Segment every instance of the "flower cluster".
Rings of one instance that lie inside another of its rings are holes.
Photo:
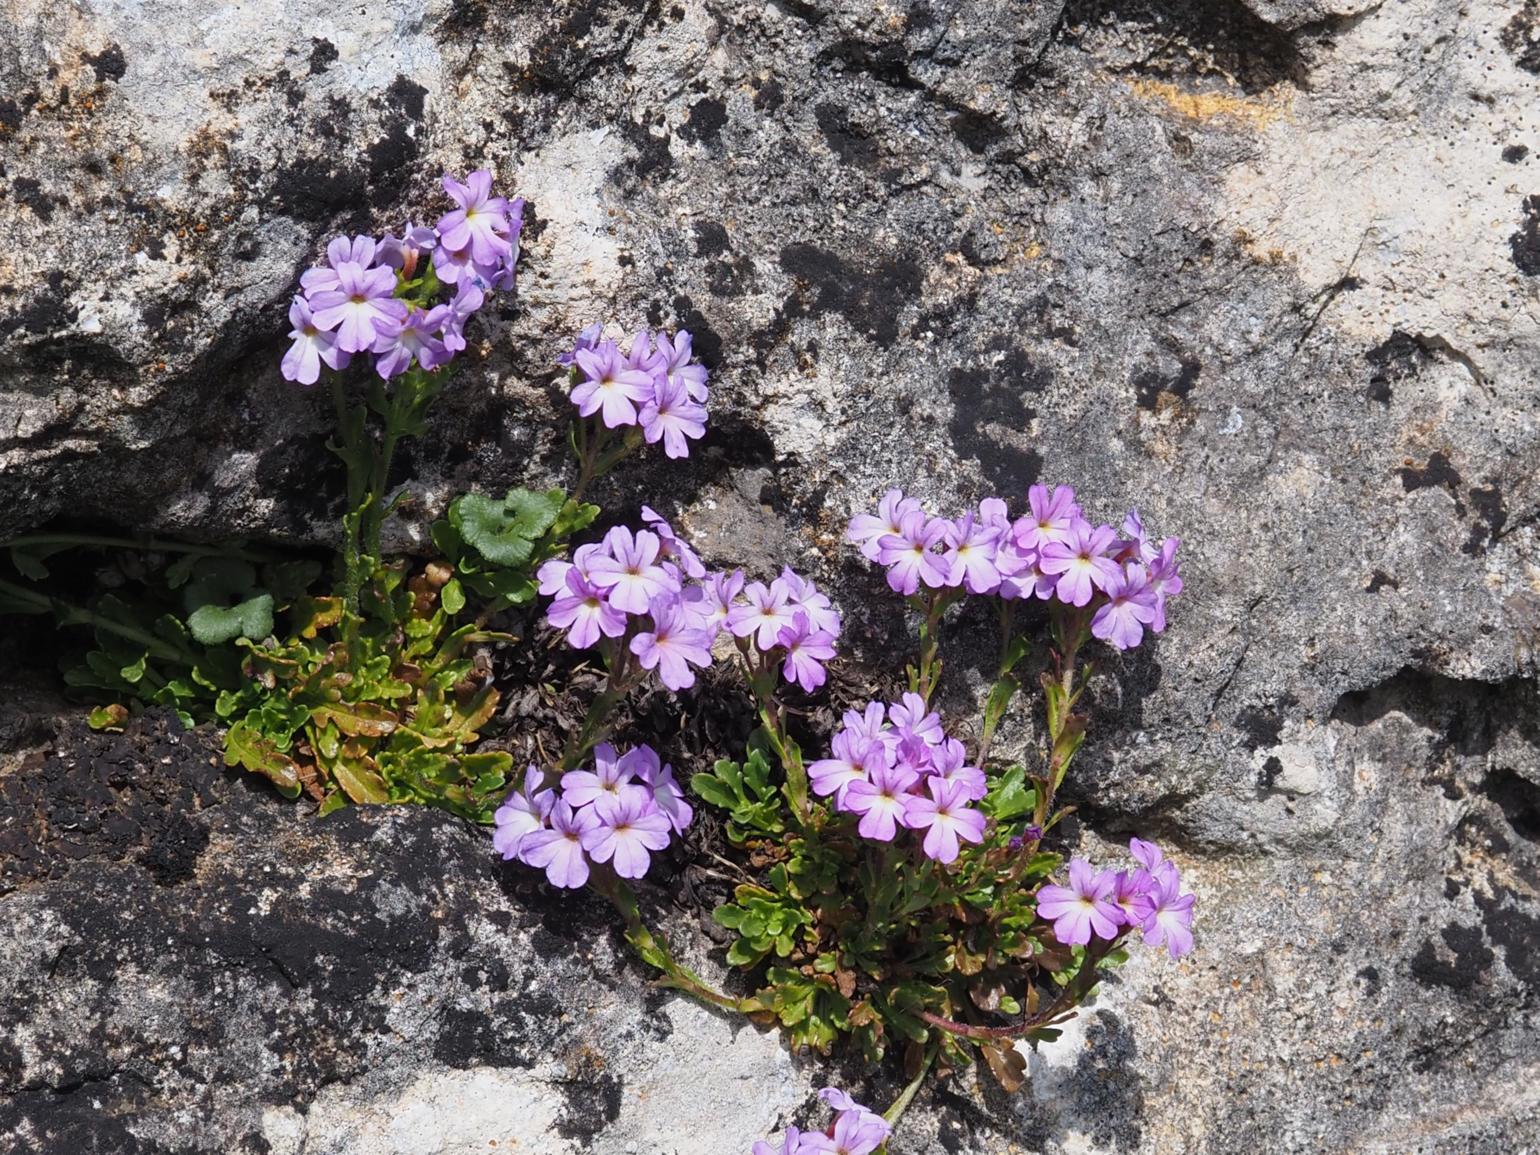
[[[985,797],[987,785],[983,770],[968,764],[963,743],[944,734],[938,713],[928,712],[921,696],[907,692],[898,704],[869,703],[863,712],[846,711],[843,728],[831,741],[832,757],[812,763],[807,772],[813,791],[822,796],[833,795],[836,810],[861,815],[857,832],[874,841],[892,842],[900,828],[925,831],[922,850],[930,858],[948,865],[960,855],[960,842],[981,843],[987,819],[981,811],[969,805]]]
[[[847,1093],[831,1087],[819,1091],[819,1098],[837,1111],[834,1120],[824,1132],[801,1132],[795,1127],[788,1127],[778,1148],[763,1140],[754,1143],[751,1155],[822,1155],[827,1152],[842,1155],[866,1155],[877,1150],[891,1135],[891,1127],[881,1116],[854,1101]]]
[[[551,559],[537,571],[540,593],[552,597],[546,622],[566,632],[571,646],[588,649],[603,639],[621,639],[644,671],[656,670],[665,687],[677,691],[694,685],[696,669],[711,665],[714,640],[725,631],[781,664],[784,677],[811,692],[825,682],[824,662],[833,657],[841,618],[815,584],[787,569],[771,583],[746,583],[742,571],[709,573],[691,547],[653,509],[642,507],[644,530],[616,526],[599,542],[578,547],[570,561]]]
[[[708,394],[706,369],[693,359],[691,334],[685,330],[672,335],[639,331],[623,347],[615,341],[603,337],[601,325],[586,327],[572,350],[558,358],[558,363],[572,370],[574,384],[569,397],[584,418],[597,415],[605,430],[639,425],[646,443],[654,444],[661,440],[668,458],[688,457],[688,441],[704,437]]]
[[[1127,514],[1120,532],[1107,524],[1094,526],[1084,518],[1071,487],[1033,485],[1028,492],[1029,512],[1013,521],[1003,500],[989,497],[977,509],[954,520],[929,517],[917,499],[890,488],[875,514],[859,514],[850,521],[847,537],[869,559],[887,567],[887,581],[894,590],[908,596],[922,589],[960,588],[971,594],[994,594],[1007,599],[1034,597],[1080,608],[1094,605],[1091,633],[1121,651],[1138,645],[1146,628],[1158,633],[1164,629],[1166,601],[1182,591],[1175,554],[1180,540],[1169,536],[1157,546],[1147,533],[1136,510]]]
[[[1130,851],[1140,867],[1134,870],[1094,872],[1085,859],[1073,859],[1069,868],[1069,887],[1049,885],[1037,892],[1038,915],[1052,922],[1054,935],[1064,945],[1087,945],[1093,937],[1112,941],[1127,930],[1140,929],[1145,943],[1157,947],[1165,946],[1173,959],[1188,953],[1194,944],[1191,929],[1195,895],[1182,892],[1179,870],[1152,844],[1136,838],[1130,841]]]
[[[401,236],[337,238],[328,245],[326,266],[306,271],[289,311],[293,344],[282,359],[281,372],[286,379],[310,386],[318,380],[321,364],[340,371],[358,354],[369,354],[380,377],[387,380],[405,372],[415,361],[424,371],[437,369],[466,347],[464,325],[484,303],[486,291],[512,289],[524,201],[491,195],[491,173],[482,170],[471,173],[463,184],[446,173],[442,185],[457,206],[431,227],[406,223]],[[440,284],[454,287],[453,297],[444,303],[429,303]],[[422,301],[403,299],[403,290],[410,284],[423,291]],[[424,254],[431,254],[431,282],[421,265]]]
[[[545,775],[533,765],[528,768],[523,786],[511,793],[495,814],[494,848],[506,859],[516,859],[529,866],[544,869],[551,885],[578,889],[588,882],[592,863],[610,863],[617,876],[630,879],[643,877],[651,864],[651,853],[666,849],[673,835],[682,833],[693,821],[693,812],[667,764],[661,764],[657,753],[644,744],[618,756],[613,746],[603,742],[593,749],[594,769],[570,771],[561,776],[559,789],[545,786]]]

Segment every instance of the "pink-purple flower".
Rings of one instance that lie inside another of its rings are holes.
[[[960,853],[960,842],[981,843],[987,821],[983,813],[969,807],[969,792],[964,783],[931,776],[925,781],[929,796],[911,795],[906,802],[906,825],[914,829],[927,829],[922,849],[926,855],[944,864],[954,862]]]
[[[631,640],[630,649],[644,669],[657,670],[661,681],[670,690],[678,691],[692,686],[696,680],[692,667],[705,667],[711,664],[712,635],[687,614],[681,596],[673,593],[665,593],[653,598],[648,607],[653,629],[638,633]]]
[[[1073,859],[1069,868],[1069,886],[1045,885],[1037,894],[1037,911],[1040,917],[1052,922],[1054,937],[1063,945],[1087,945],[1092,936],[1108,940],[1116,938],[1123,921],[1120,909],[1112,898],[1117,879],[1111,871],[1094,872],[1085,859]]]
[[[575,889],[587,883],[595,864],[608,864],[619,877],[635,879],[644,876],[654,854],[668,847],[673,835],[685,832],[694,816],[668,766],[648,746],[639,746],[621,755],[607,742],[593,748],[593,768],[571,771],[561,776],[560,791],[539,788],[544,778],[536,767],[530,766],[522,789],[511,794],[495,816],[494,847],[504,856],[544,870],[553,886]]]
[[[292,328],[289,335],[295,342],[282,358],[281,373],[287,379],[305,385],[315,384],[319,377],[320,368],[323,363],[335,370],[345,369],[352,356],[338,347],[336,335],[317,326],[312,316],[309,304],[303,296],[296,296],[291,304],[289,318]]]

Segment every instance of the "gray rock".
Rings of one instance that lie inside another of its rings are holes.
[[[433,505],[469,483],[490,489],[561,470],[561,405],[549,359],[589,319],[690,326],[715,372],[713,439],[684,467],[649,459],[599,492],[616,509],[664,495],[716,560],[813,569],[839,591],[856,657],[886,667],[903,630],[894,600],[838,540],[844,519],[898,482],[948,510],[1040,480],[1074,482],[1103,518],[1136,503],[1157,531],[1182,536],[1188,588],[1159,644],[1107,665],[1091,738],[1071,780],[1087,852],[1135,832],[1168,842],[1200,893],[1200,950],[1180,967],[1140,955],[1071,1042],[1046,1055],[1022,1104],[917,1116],[915,1149],[988,1150],[997,1140],[1044,1151],[1512,1151],[1540,1143],[1533,1086],[1539,745],[1533,677],[1540,648],[1539,212],[1533,123],[1540,82],[1534,4],[1189,3],[731,4],[395,4],[315,15],[277,3],[220,6],[23,3],[0,64],[0,530],[36,525],[62,512],[203,536],[324,537],[336,495],[322,488],[324,411],[276,377],[286,294],[331,233],[435,212],[437,168],[488,164],[531,201],[518,302],[504,302],[400,477]],[[290,1027],[352,1056],[383,1047],[380,1080],[351,1095],[352,1069],[304,1093],[318,1120],[371,1119],[363,1105],[476,1098],[501,1069],[492,1037],[445,1065],[376,1026],[333,1019],[314,993]],[[143,1058],[141,1086],[111,1061],[29,1071],[38,1091],[107,1073],[116,1102],[192,1103],[199,1076],[247,1068],[233,1042],[209,1045],[183,1083],[169,1058]],[[947,710],[968,715],[989,672],[984,615],[955,630]],[[473,859],[442,818],[366,815],[348,828]],[[328,836],[298,824],[266,835],[275,871]],[[32,880],[6,900],[34,924],[71,894]],[[590,970],[541,955],[553,991],[612,974],[608,955]],[[519,1077],[508,1099],[561,1116],[546,1075]],[[211,979],[184,1012],[217,1020],[240,991]],[[281,1100],[301,1094],[274,1074],[273,1150],[301,1132]],[[732,1060],[768,1072],[777,1051],[749,1030]],[[807,1071],[773,1083],[776,1107],[805,1103]],[[200,879],[181,885],[215,926],[220,898]],[[540,1054],[559,1054],[591,1028],[575,1016]],[[1003,739],[1030,752],[1036,732],[1018,715]],[[726,1028],[706,1017],[688,1029],[699,1048]],[[673,1050],[636,1041],[636,1071]],[[159,1046],[192,1028],[164,1018]]]

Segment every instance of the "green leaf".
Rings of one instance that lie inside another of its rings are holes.
[[[452,579],[443,586],[440,592],[440,603],[447,614],[454,615],[460,613],[466,605],[466,597],[461,583],[457,579]]]
[[[298,797],[301,789],[297,766],[293,760],[281,752],[270,738],[252,727],[245,719],[232,725],[227,732],[224,759],[227,766],[239,766],[269,778],[283,795],[290,798]]]
[[[384,706],[370,702],[349,703],[344,701],[319,705],[311,708],[310,715],[318,726],[334,725],[339,731],[350,736],[383,737],[392,733],[399,724],[398,716]]]
[[[703,772],[692,775],[690,782],[691,789],[698,797],[711,804],[720,808],[730,810],[738,803],[738,799],[730,788],[713,774]]]
[[[142,680],[146,671],[149,655],[146,651],[134,662],[121,668],[118,673],[126,682],[136,685]]]
[[[201,644],[210,646],[219,645],[241,637],[258,642],[273,632],[273,595],[263,593],[229,607],[205,603],[189,615],[187,625],[194,638]]]
[[[94,708],[89,715],[88,724],[92,730],[98,731],[119,728],[127,720],[129,713],[127,709],[120,704],[113,703]]]
[[[331,772],[350,799],[358,803],[380,804],[390,802],[388,786],[375,771],[344,756],[332,765]]]
[[[451,504],[449,512],[450,522],[461,537],[489,562],[499,566],[516,567],[525,565],[532,556],[535,542],[551,527],[562,507],[560,491],[538,494],[522,489],[514,489],[501,501],[478,494],[465,494]]]
[[[563,505],[550,531],[550,535],[559,540],[585,529],[595,521],[600,512],[600,506],[568,500]],[[561,490],[551,490],[548,496],[558,496]]]
[[[1004,822],[1032,813],[1036,800],[1036,790],[1026,784],[1026,768],[1018,764],[1009,768],[991,787],[983,803],[983,810],[998,821]]]

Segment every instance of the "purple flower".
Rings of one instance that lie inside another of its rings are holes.
[[[826,672],[822,663],[835,657],[834,635],[825,630],[814,629],[805,611],[799,609],[794,614],[792,624],[783,628],[777,636],[777,643],[786,649],[786,656],[782,669],[786,681],[797,683],[805,692],[811,693],[825,683]]]
[[[922,848],[928,857],[945,864],[955,861],[960,852],[959,839],[973,843],[982,842],[986,821],[984,814],[967,806],[967,790],[963,783],[932,777],[925,782],[931,797],[910,795],[906,803],[906,825],[915,829],[928,828]]]
[[[894,840],[898,825],[907,825],[906,807],[909,797],[908,791],[919,781],[919,772],[903,766],[878,766],[873,768],[868,778],[851,780],[847,785],[839,809],[862,815],[857,831],[865,838],[886,842]]]
[[[1164,860],[1162,852],[1155,844],[1136,838],[1132,838],[1129,845],[1130,854],[1148,871],[1152,874],[1162,867]]]
[[[316,326],[327,331],[336,330],[339,349],[349,353],[363,352],[372,346],[378,335],[377,328],[381,322],[404,319],[407,314],[407,304],[393,297],[396,281],[395,274],[387,267],[366,268],[354,262],[344,262],[337,268],[337,288],[312,293],[310,300]]]
[[[901,697],[900,703],[889,705],[888,714],[894,729],[894,741],[913,736],[917,738],[927,746],[936,746],[943,742],[945,738],[939,714],[928,710],[923,698],[916,693],[906,692]]]
[[[561,779],[562,799],[575,807],[586,807],[603,797],[637,796],[644,800],[651,798],[649,789],[633,783],[636,760],[618,756],[613,745],[601,742],[593,749],[594,771],[580,770],[566,772]]]
[[[672,828],[677,833],[683,833],[693,821],[693,811],[673,775],[673,768],[667,764],[661,764],[658,755],[650,746],[641,745],[628,752],[620,761],[650,789],[654,805],[667,817]]]
[[[987,778],[980,768],[967,764],[967,756],[963,744],[956,739],[948,738],[932,752],[932,773],[939,779],[962,786],[965,796],[971,801],[981,800],[988,792]]]
[[[382,238],[375,251],[375,259],[380,263],[388,266],[408,279],[413,277],[421,252],[431,252],[437,245],[438,237],[435,230],[427,226],[413,226],[409,220],[404,226],[401,238],[388,233]]]
[[[896,536],[901,534],[903,517],[913,512],[921,512],[921,505],[918,499],[905,497],[899,489],[893,488],[887,491],[879,503],[877,515],[859,514],[852,518],[847,529],[847,540],[859,546],[863,555],[873,562],[879,561],[880,549],[879,540],[885,536]]]
[[[812,580],[800,576],[788,567],[783,567],[779,580],[786,587],[789,604],[796,610],[805,611],[813,629],[825,631],[837,637],[841,629],[841,617],[833,607],[828,596],[819,591]]]
[[[595,644],[600,636],[617,637],[626,631],[625,615],[606,600],[602,590],[583,576],[576,566],[569,566],[565,575],[566,595],[553,600],[547,611],[547,622],[554,627],[568,630],[568,641],[574,648],[585,649]]]
[[[582,416],[587,417],[599,412],[604,426],[614,429],[637,424],[637,405],[653,400],[653,378],[649,373],[629,367],[615,342],[603,339],[591,348],[575,350],[575,359],[583,378],[572,390],[570,396]]]
[[[522,788],[512,791],[494,813],[493,847],[506,861],[518,857],[521,844],[526,836],[545,827],[556,801],[555,790],[541,788],[543,774],[535,765],[529,765]]]
[[[606,592],[610,605],[631,614],[647,613],[653,599],[664,594],[678,592],[678,581],[657,563],[661,548],[660,538],[649,530],[639,530],[634,535],[627,527],[616,527],[606,535],[605,544],[609,554],[595,556],[589,564],[590,578],[595,585]]]
[[[1092,634],[1120,651],[1136,647],[1142,639],[1144,626],[1152,624],[1157,614],[1156,593],[1151,589],[1143,564],[1130,563],[1106,585],[1107,602],[1096,611],[1091,626]]]
[[[336,335],[318,328],[312,317],[310,307],[304,297],[296,295],[291,303],[289,318],[292,328],[289,335],[295,342],[285,354],[280,365],[283,378],[305,385],[312,385],[318,380],[320,366],[322,362],[335,370],[345,369],[352,356],[338,347]]]
[[[736,570],[731,573],[712,573],[699,588],[702,597],[691,607],[701,625],[715,636],[723,628],[744,586],[745,577],[741,570]]]
[[[449,306],[439,305],[428,311],[412,308],[404,318],[379,320],[375,326],[377,336],[371,350],[376,356],[375,367],[381,378],[386,380],[408,370],[414,358],[423,369],[432,371],[452,358],[443,341],[435,335],[449,313]]]
[[[1125,547],[1124,556],[1118,559],[1124,561],[1137,561],[1147,566],[1157,555],[1158,551],[1150,540],[1139,513],[1137,509],[1131,509],[1127,514],[1122,525]]]
[[[529,866],[545,869],[548,880],[554,886],[565,888],[579,888],[587,882],[590,870],[583,846],[584,837],[599,825],[599,819],[591,806],[575,810],[565,799],[556,801],[550,816],[550,828],[535,831],[524,836],[519,849],[519,859]]]
[[[927,518],[921,510],[911,510],[903,516],[898,534],[886,534],[878,539],[878,563],[888,566],[887,581],[892,589],[907,596],[915,593],[921,584],[931,588],[939,588],[945,585],[948,567],[932,549],[943,537],[947,525],[943,521]]]
[[[1091,527],[1082,521],[1071,527],[1065,540],[1050,542],[1042,548],[1040,567],[1045,573],[1059,576],[1055,589],[1058,600],[1077,607],[1086,605],[1092,599],[1095,588],[1105,590],[1111,582],[1121,575],[1121,567],[1109,555],[1116,542],[1116,532],[1109,526]]]
[[[887,726],[885,719],[886,710],[883,704],[875,702],[869,702],[862,711],[847,710],[842,718],[843,730],[863,742],[884,740]]]
[[[687,439],[699,439],[704,436],[706,411],[702,406],[690,399],[683,382],[660,378],[653,384],[653,397],[642,406],[639,419],[647,442],[652,445],[662,438],[666,456],[672,459],[689,457]]]
[[[675,533],[668,521],[647,505],[643,505],[640,512],[643,521],[647,527],[658,535],[661,544],[660,556],[676,559],[687,577],[698,581],[706,576],[706,568],[689,544]]]
[[[795,610],[789,603],[791,594],[783,581],[777,579],[768,586],[760,582],[751,583],[743,590],[744,604],[734,606],[727,616],[727,626],[734,636],[741,638],[756,634],[755,645],[764,653],[776,647],[781,631],[787,626],[793,624]]]
[[[442,186],[459,207],[441,217],[437,223],[437,229],[443,245],[452,250],[468,249],[472,260],[481,265],[492,265],[511,253],[509,206],[505,198],[491,196],[491,173],[486,170],[478,170],[469,174],[463,185],[446,172]]]
[[[998,530],[976,522],[970,512],[954,522],[944,522],[943,541],[946,547],[942,556],[948,568],[946,584],[953,587],[961,585],[971,594],[987,594],[998,588],[1002,577],[995,564],[997,542],[1000,535]]]
[[[782,1143],[778,1151],[768,1141],[762,1140],[755,1141],[751,1150],[751,1155],[798,1155],[802,1149],[801,1138],[801,1132],[794,1126],[788,1126],[783,1136]]]
[[[670,340],[662,331],[656,335],[656,350],[662,356],[661,371],[669,381],[683,384],[690,399],[703,404],[710,400],[707,384],[708,375],[705,366],[692,361],[692,338],[690,332],[681,330]]]
[[[1157,947],[1165,945],[1171,958],[1178,958],[1190,952],[1193,946],[1191,927],[1195,895],[1180,892],[1180,877],[1175,868],[1167,863],[1168,869],[1154,873],[1151,887],[1133,901],[1145,944]]]
[[[1023,547],[1040,551],[1049,544],[1068,542],[1071,529],[1082,520],[1081,511],[1075,500],[1074,490],[1068,486],[1056,486],[1050,498],[1046,485],[1030,486],[1028,496],[1031,513],[1016,524],[1014,531],[1017,544]]]
[[[1114,884],[1110,895],[1112,903],[1119,911],[1121,923],[1128,926],[1140,926],[1144,916],[1140,913],[1138,900],[1147,894],[1155,885],[1154,880],[1147,870],[1140,869],[1132,871],[1119,871],[1114,876]]]
[[[352,238],[336,237],[329,243],[327,251],[327,266],[307,270],[301,275],[300,284],[307,296],[324,291],[336,290],[339,286],[338,271],[343,263],[352,263],[366,269],[374,263],[377,255],[377,246],[373,237],[357,236]]]
[[[556,363],[565,367],[570,368],[576,364],[577,353],[595,348],[602,339],[602,324],[595,322],[582,330],[572,349],[559,355],[556,359]]]
[[[456,294],[447,305],[442,324],[442,343],[450,353],[463,351],[466,347],[463,329],[470,317],[482,307],[486,296],[479,286],[468,280],[458,283]]]
[[[870,1155],[887,1140],[891,1133],[891,1128],[879,1115],[856,1105],[853,1109],[841,1111],[837,1116],[831,1134],[805,1133],[801,1138],[799,1155],[821,1155],[826,1152],[835,1155]]]
[[[670,821],[649,799],[635,794],[612,795],[604,794],[595,801],[592,809],[598,821],[582,835],[582,845],[595,862],[612,862],[616,874],[623,878],[634,879],[644,876],[650,864],[650,852],[666,849],[670,839]]]
[[[1167,599],[1182,593],[1183,585],[1175,555],[1181,539],[1169,537],[1164,540],[1158,553],[1149,566],[1150,587],[1155,595],[1155,615],[1150,624],[1154,632],[1162,632],[1166,627],[1165,608]]]
[[[694,625],[679,595],[668,593],[652,599],[649,610],[653,625],[652,632],[640,632],[631,640],[630,649],[638,658],[642,668],[649,670],[657,669],[660,679],[669,690],[677,691],[693,686],[696,677],[690,666],[703,667],[710,665],[712,636],[707,630]]]
[[[831,743],[831,757],[813,762],[807,768],[808,778],[813,791],[820,796],[834,795],[837,808],[842,806],[851,783],[867,779],[869,773],[887,765],[883,744],[879,741],[863,742],[846,730],[835,736]]]
[[[1092,936],[1110,940],[1116,938],[1121,918],[1119,908],[1111,900],[1116,878],[1108,871],[1094,873],[1086,859],[1073,859],[1069,868],[1070,887],[1051,885],[1040,888],[1037,897],[1037,914],[1046,920],[1052,921],[1054,937],[1063,945],[1086,945]]]

